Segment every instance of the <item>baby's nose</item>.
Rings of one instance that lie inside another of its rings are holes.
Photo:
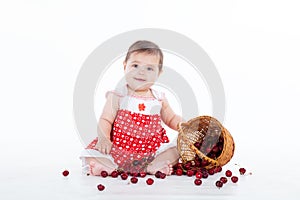
[[[140,68],[139,66],[139,73],[144,74],[146,69],[146,67],[145,66],[141,66]]]

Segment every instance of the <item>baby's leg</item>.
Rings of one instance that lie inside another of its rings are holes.
[[[106,158],[101,158],[87,157],[89,158],[84,158],[86,159],[86,163],[89,164],[90,170],[89,174],[96,176],[100,176],[102,171],[105,171],[109,173],[107,174],[111,174],[112,171],[116,170],[117,165],[110,160]]]
[[[168,149],[157,155],[157,157],[149,164],[147,168],[147,172],[151,174],[155,174],[158,171],[160,171],[166,174],[167,175],[171,175],[172,171],[172,166],[178,162],[179,157],[180,157],[176,147],[172,147]]]

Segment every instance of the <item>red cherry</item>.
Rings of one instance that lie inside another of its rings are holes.
[[[145,172],[141,172],[140,171],[139,176],[143,178],[144,177],[148,174]]]
[[[161,179],[165,179],[166,178],[166,174],[165,173],[161,173],[160,176]]]
[[[126,180],[128,178],[128,174],[126,173],[122,173],[121,175],[121,179],[124,180]]]
[[[160,178],[161,176],[161,172],[159,171],[158,170],[155,174],[156,179],[157,178]]]
[[[146,181],[146,182],[148,185],[152,185],[154,182],[155,181],[151,178],[148,178]]]
[[[104,171],[101,171],[101,176],[104,178],[108,176],[108,172]]]
[[[220,180],[223,184],[227,183],[228,179],[225,177],[221,177]]]
[[[216,159],[216,154],[211,152],[212,153],[207,154],[207,156],[213,159]]]
[[[190,162],[186,162],[188,163],[184,164],[183,168],[184,166],[184,169],[189,170],[191,167],[191,163]]]
[[[232,176],[232,172],[229,170],[228,169],[225,173],[225,174],[227,177],[231,177]]]
[[[244,168],[240,168],[239,171],[241,175],[244,175],[246,171],[246,169]]]
[[[221,188],[223,185],[224,184],[220,181],[216,181],[216,183],[215,183],[218,188]]]
[[[183,174],[183,170],[181,169],[177,169],[176,171],[176,175],[181,176]]]
[[[238,182],[238,177],[236,176],[232,176],[231,179],[232,182],[234,183]]]
[[[196,178],[201,179],[202,178],[202,174],[199,170],[196,174]]]
[[[116,178],[118,177],[118,172],[117,171],[113,171],[111,174],[111,177]]]
[[[65,175],[65,177],[69,175],[69,171],[68,170],[64,170],[62,173],[64,177]]]
[[[133,184],[136,184],[138,182],[138,178],[137,177],[133,177],[130,179]]]
[[[204,166],[208,165],[208,161],[204,160],[202,160],[201,163],[201,167],[206,167]]]
[[[97,185],[97,187],[99,191],[103,191],[105,188],[105,186],[101,184]]]
[[[194,184],[198,186],[202,184],[202,180],[198,178],[197,177],[194,181]]]
[[[214,175],[215,171],[214,168],[212,168],[208,170],[208,174],[210,175]]]
[[[195,167],[199,168],[201,165],[200,161],[197,161],[196,159],[195,163]]]
[[[212,149],[208,147],[207,149],[206,147],[206,153],[210,153],[210,152]]]
[[[204,171],[202,173],[202,178],[208,178],[209,175],[208,172]]]
[[[217,173],[222,171],[222,167],[221,166],[217,166],[215,169],[216,174]]]
[[[183,165],[182,167],[182,163],[177,163],[177,168],[181,168],[182,170]]]
[[[130,176],[137,177],[138,177],[139,173],[138,172],[129,173],[132,175]]]
[[[219,151],[219,147],[218,146],[214,146],[212,150],[214,153],[220,152]]]
[[[186,175],[190,177],[194,175],[194,171],[193,170],[189,170],[185,173],[188,174]]]

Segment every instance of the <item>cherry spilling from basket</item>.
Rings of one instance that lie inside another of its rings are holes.
[[[212,117],[208,116],[201,116],[194,118],[185,123],[180,123],[178,126],[178,130],[179,134],[178,136],[177,145],[183,165],[190,163],[193,167],[210,169],[218,166],[221,167],[228,163],[232,157],[234,152],[234,142],[232,137],[228,130],[216,119]]]
[[[217,130],[212,134],[207,134],[203,139],[201,142],[198,142],[194,143],[194,145],[197,149],[205,154],[209,157],[213,159],[215,159],[220,156],[223,149],[223,145],[224,141],[223,137],[220,135],[220,131],[218,130]]]

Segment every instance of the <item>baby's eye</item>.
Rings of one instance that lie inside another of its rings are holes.
[[[137,68],[139,66],[137,64],[133,64],[132,67]]]
[[[147,67],[148,72],[149,71],[153,71],[154,69],[151,67]]]

